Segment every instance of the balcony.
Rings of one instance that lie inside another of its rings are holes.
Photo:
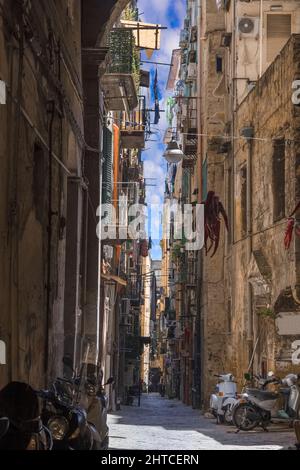
[[[183,143],[183,150],[185,156],[183,162],[183,167],[193,166],[197,158],[198,137],[197,134],[198,133],[197,126],[197,118],[196,99],[191,98],[187,100],[187,111],[186,115],[182,120],[182,125],[181,127],[184,134]]]
[[[109,60],[106,71],[102,78],[101,83],[105,99],[106,108],[112,111],[124,111],[128,114],[138,106],[138,98],[137,94],[140,82],[139,63],[139,57],[135,45],[135,39],[131,30],[121,29],[116,29],[110,33],[109,46]]]
[[[187,68],[186,81],[188,82],[192,82],[197,80],[197,65],[198,64],[190,62]]]
[[[120,126],[121,136],[121,143],[123,148],[128,149],[145,149],[145,139],[146,117],[145,97],[139,97],[138,102],[138,107],[133,111],[129,115],[129,120],[124,120]]]
[[[181,29],[180,35],[179,46],[184,49],[185,48],[188,46],[189,40],[189,31],[187,29],[183,29],[182,31]]]

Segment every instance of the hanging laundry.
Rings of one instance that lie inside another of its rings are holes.
[[[155,111],[154,124],[156,125],[159,123],[160,119],[160,103],[161,95],[158,84],[158,73],[156,68],[153,86],[153,95],[154,107]]]
[[[173,121],[175,115],[174,113],[174,109],[176,105],[176,101],[174,97],[169,97],[167,100],[166,105],[167,109],[166,113],[167,121],[169,126],[172,127]]]

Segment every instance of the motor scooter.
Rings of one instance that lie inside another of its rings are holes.
[[[87,412],[77,402],[75,398],[76,395],[73,383],[67,379],[57,378],[51,385],[49,390],[41,390],[36,393],[42,401],[43,405],[41,417],[45,426],[50,430],[53,440],[53,450],[101,450],[101,439],[94,425],[88,421]]]
[[[268,378],[264,382],[262,389],[254,388],[246,388],[246,391],[233,410],[233,421],[238,430],[249,431],[260,425],[266,432],[268,425],[272,422],[286,422],[291,426],[295,420],[300,418],[300,375],[292,374],[288,375],[282,380],[269,373]],[[268,391],[267,386],[271,384],[275,384],[283,386],[278,392]],[[284,403],[284,409],[278,411],[278,405],[279,399],[283,399]]]
[[[101,446],[100,446],[101,450],[107,450],[109,446],[109,429],[107,424],[108,402],[108,398],[106,394],[105,387],[114,383],[114,378],[110,377],[104,385],[103,382],[103,372],[100,367],[94,364],[86,363],[82,363],[80,374],[78,378],[73,378],[79,384],[77,396],[79,405],[87,412],[87,421],[95,427],[100,437]],[[73,377],[76,375],[73,369],[73,361],[68,357],[64,357],[63,361],[65,366],[73,371]]]
[[[216,386],[215,391],[210,398],[210,411],[217,419],[218,424],[223,424],[232,425],[232,412],[233,408],[237,402],[238,397],[237,394],[237,385],[234,378],[233,374],[222,374],[214,376],[221,380]]]

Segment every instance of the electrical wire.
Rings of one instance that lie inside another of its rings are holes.
[[[43,55],[37,52],[31,43],[29,43],[29,47],[33,55],[37,61],[41,64],[45,71],[44,75],[48,82],[50,82],[62,99],[62,103],[72,129],[75,136],[80,146],[90,152],[100,154],[101,152],[99,148],[95,148],[91,146],[86,142],[80,126],[77,121],[75,117],[68,99],[67,94],[61,82],[55,75],[52,71],[47,59],[43,58]],[[2,14],[2,18],[8,23],[15,38],[19,43],[18,33],[14,24],[10,20],[5,12],[2,4],[0,4]],[[38,39],[34,34],[32,29],[32,33],[35,39],[41,48],[42,50],[42,46]]]

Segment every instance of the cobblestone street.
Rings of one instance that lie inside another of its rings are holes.
[[[186,406],[176,400],[169,400],[156,394],[142,395],[141,408],[138,408],[136,400],[133,407],[122,407],[121,411],[109,415],[110,437],[110,449],[140,450],[279,450],[295,443],[293,431],[265,433],[260,431],[244,434],[246,433],[235,434],[233,427],[217,426],[214,420],[207,419],[200,415],[199,411]]]

